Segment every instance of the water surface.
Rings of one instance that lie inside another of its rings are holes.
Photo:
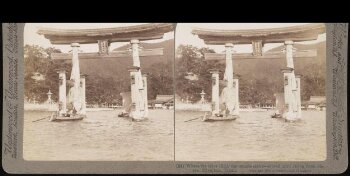
[[[149,115],[149,120],[144,122],[132,122],[123,118],[117,117],[118,111],[109,111],[87,112],[87,117],[81,121],[49,122],[45,120],[34,122],[31,121],[50,115],[50,112],[38,111],[25,111],[24,120],[24,143],[23,147],[24,153],[24,159],[29,160],[102,160],[106,161],[111,160],[116,160],[120,161],[127,160],[141,161],[146,160],[154,160],[161,161],[174,159],[174,143],[173,110],[150,110]]]
[[[298,123],[287,123],[281,120],[269,118],[272,111],[262,112],[240,112],[240,118],[234,121],[201,122],[200,120],[195,120],[187,123],[183,121],[201,116],[204,112],[184,111],[176,111],[175,139],[175,149],[176,153],[175,160],[208,161],[276,161],[320,161],[326,159],[326,125],[325,121],[326,115],[325,111],[303,111],[303,120]]]

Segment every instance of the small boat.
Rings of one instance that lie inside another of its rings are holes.
[[[302,121],[301,119],[292,119],[294,120],[284,118],[284,121],[290,123],[298,123]]]
[[[147,118],[136,118],[132,117],[129,113],[122,112],[118,114],[118,117],[125,118],[125,119],[129,119],[134,122],[148,121],[147,120],[149,119]]]
[[[235,120],[240,116],[236,115],[228,115],[224,116],[223,114],[219,114],[211,115],[211,113],[207,113],[203,116],[202,116],[201,120],[204,122],[208,122],[221,121],[230,121]]]
[[[80,114],[74,115],[70,115],[68,114],[64,116],[59,116],[58,113],[53,113],[55,114],[52,114],[49,120],[51,122],[55,122],[68,121],[72,121],[81,120],[85,118],[87,116],[85,115]]]
[[[144,118],[138,119],[131,117],[131,121],[135,122],[139,122],[148,121],[148,118]]]
[[[271,118],[282,118],[282,115],[277,113],[276,113],[272,115],[271,114]]]
[[[122,112],[118,114],[118,117],[130,117],[129,114],[130,113],[126,113]]]

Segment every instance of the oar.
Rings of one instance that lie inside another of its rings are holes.
[[[32,122],[36,122],[50,117],[50,116],[43,118],[32,121]]]
[[[201,118],[199,117],[185,121],[183,122],[187,122]]]

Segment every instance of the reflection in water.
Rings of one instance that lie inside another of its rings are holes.
[[[241,117],[235,121],[203,122],[196,120],[188,122],[184,121],[198,117],[203,114],[202,112],[184,111],[176,111],[175,138],[175,160],[207,161],[254,161],[320,161],[326,159],[326,138],[325,121],[326,113],[317,111],[303,111],[303,121],[298,123],[287,123],[277,119],[270,118],[270,112],[241,112]],[[88,112],[86,119],[76,122],[48,122],[47,120],[32,122],[32,121],[51,114],[50,112],[26,111],[24,119],[24,159],[29,160],[112,160],[116,161],[131,160],[153,160],[162,161],[174,159],[174,132],[173,111],[165,110],[150,110],[149,122],[133,122],[117,117],[118,112],[112,111]]]
[[[303,121],[296,123],[286,123],[281,120],[270,118],[271,112],[241,112],[239,119],[232,121],[202,122],[198,120],[189,122],[183,122],[189,119],[201,116],[204,112],[182,111],[176,111],[175,142],[176,160],[207,161],[255,161],[318,161],[326,159],[326,125],[325,121],[326,115],[325,111],[307,111],[303,112]]]
[[[143,122],[132,122],[125,119],[116,117],[119,112],[113,111],[87,112],[87,117],[81,121],[71,122],[49,122],[46,120],[35,122],[31,121],[50,115],[50,112],[30,111],[25,111],[24,124],[24,159],[29,160],[124,160],[154,160],[161,161],[174,159],[174,142],[173,111],[167,110],[150,110],[149,121]]]

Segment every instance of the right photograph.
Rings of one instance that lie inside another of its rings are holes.
[[[175,32],[175,44],[176,50],[174,80],[175,84],[175,161],[324,161],[326,156],[326,28],[324,23],[178,23]]]

